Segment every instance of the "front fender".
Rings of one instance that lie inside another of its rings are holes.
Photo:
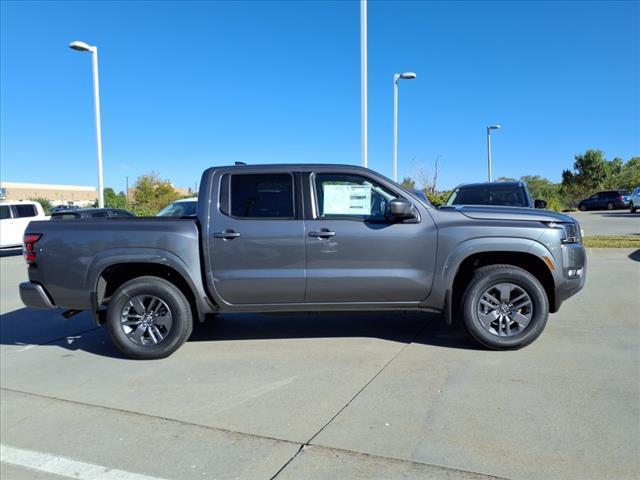
[[[465,240],[452,249],[438,264],[435,286],[428,301],[428,305],[435,308],[446,310],[446,301],[447,291],[451,290],[457,273],[462,263],[471,256],[479,253],[502,252],[531,254],[547,264],[546,258],[553,264],[554,269],[550,271],[557,284],[557,276],[561,271],[561,266],[557,264],[556,258],[544,244],[530,238],[498,237],[485,237]]]

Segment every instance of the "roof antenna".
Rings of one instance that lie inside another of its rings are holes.
[[[244,162],[240,161],[236,161],[233,163],[237,166],[242,165],[248,165]]]

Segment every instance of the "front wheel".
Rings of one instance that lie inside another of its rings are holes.
[[[634,206],[633,201],[632,203],[631,201],[630,208],[631,213],[635,213],[637,209],[638,208]]]
[[[488,348],[498,350],[522,348],[537,339],[545,328],[549,311],[549,304],[545,290],[536,277],[521,268],[510,265],[493,265],[477,269],[467,287],[463,300],[462,309],[465,329],[474,340]]]
[[[125,283],[116,291],[111,300],[107,312],[107,325],[110,336],[115,345],[123,354],[136,359],[157,359],[167,357],[176,351],[191,335],[193,323],[190,305],[182,292],[175,285],[161,278],[149,276],[143,276],[131,280]]]
[[[584,205],[579,205],[579,210],[584,212],[585,210],[586,212],[586,206]]]
[[[606,206],[607,210],[613,210],[614,208],[614,204],[612,202],[608,202]]]

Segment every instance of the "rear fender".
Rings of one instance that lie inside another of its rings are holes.
[[[86,272],[84,283],[87,291],[91,292],[92,302],[92,308],[98,307],[96,297],[98,282],[103,272],[110,266],[118,264],[135,263],[146,263],[166,266],[176,271],[185,281],[193,293],[198,311],[200,315],[213,312],[214,308],[208,299],[202,285],[200,265],[187,265],[180,257],[169,251],[153,248],[119,248],[102,251],[94,257]]]

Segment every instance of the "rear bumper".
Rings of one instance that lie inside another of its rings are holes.
[[[22,282],[19,286],[20,297],[25,306],[34,308],[47,309],[53,309],[55,306],[41,285],[30,282]]]

